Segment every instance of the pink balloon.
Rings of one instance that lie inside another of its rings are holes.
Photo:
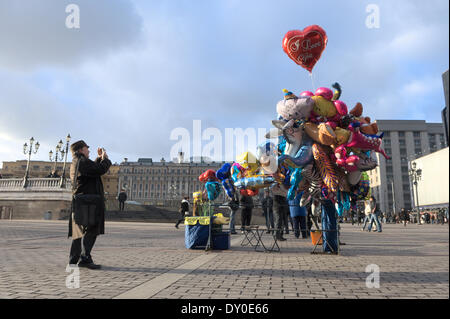
[[[336,107],[337,112],[342,116],[346,115],[348,113],[348,109],[345,103],[339,100],[337,100],[333,102],[335,107]]]
[[[329,88],[321,87],[317,89],[315,93],[316,96],[321,96],[325,98],[326,99],[331,101],[331,100],[333,96],[333,92]]]
[[[299,95],[302,96],[306,96],[310,97],[315,96],[313,95],[315,94],[310,91],[304,91]]]

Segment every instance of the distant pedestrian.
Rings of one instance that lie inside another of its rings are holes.
[[[379,232],[382,232],[382,227],[379,218],[381,216],[381,212],[379,207],[379,203],[378,205],[374,196],[371,196],[370,200],[371,214],[371,219],[368,227],[368,231],[370,232],[372,227],[372,224],[375,223],[377,228],[378,233]]]
[[[237,234],[236,230],[235,229],[235,220],[236,214],[239,209],[239,202],[237,199],[237,195],[235,194],[228,204],[230,208],[231,211],[230,216],[230,221],[229,226],[231,235],[232,234]]]
[[[355,217],[357,214],[357,204],[355,199],[351,199],[350,204],[350,216],[352,225],[354,225],[355,221]]]
[[[364,218],[362,230],[364,231],[367,224],[368,223],[371,221],[371,212],[372,210],[371,205],[369,200],[367,200],[364,202],[365,204],[364,212],[365,216]]]
[[[293,224],[294,234],[296,238],[299,238],[301,232],[302,238],[307,238],[307,219],[306,221],[307,213],[306,208],[299,205],[301,197],[303,193],[299,193],[294,199],[289,201],[289,206],[290,216],[293,220]]]
[[[262,207],[267,229],[267,233],[270,233],[270,229],[273,230],[274,228],[273,206],[273,199],[270,195],[270,193],[269,189],[265,189],[264,196],[261,202],[262,202]]]
[[[180,214],[180,218],[177,222],[175,226],[178,230],[179,223],[184,222],[185,217],[189,215],[189,197],[185,196],[182,200],[180,206],[179,212]]]
[[[52,170],[51,173],[46,177],[49,178],[58,178],[61,176],[58,174],[58,170]]]
[[[251,222],[252,215],[252,211],[254,207],[253,198],[249,196],[242,194],[240,200],[240,204],[242,208],[241,213],[241,230],[244,230],[244,228],[250,226]]]
[[[405,228],[406,226],[406,225],[408,218],[408,214],[406,210],[404,209],[406,208],[402,208],[400,213],[399,216],[400,221],[403,222],[404,226]]]
[[[277,240],[282,241],[287,240],[283,236],[283,225],[287,224],[287,216],[289,213],[289,208],[288,203],[286,197],[287,191],[281,184],[277,184],[271,188],[274,195],[273,203],[274,221],[276,232],[276,236]]]
[[[127,195],[125,191],[125,190],[122,189],[118,196],[119,205],[119,209],[120,211],[124,211],[125,205],[125,203],[127,199]]]

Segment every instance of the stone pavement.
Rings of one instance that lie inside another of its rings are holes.
[[[310,254],[313,247],[310,240],[297,239],[291,234],[286,236],[288,241],[280,243],[281,253],[255,252],[252,248],[239,246],[242,235],[232,235],[232,249],[225,251],[188,250],[184,248],[184,225],[178,231],[173,224],[162,224],[107,222],[105,235],[99,237],[92,253],[95,261],[103,266],[103,270],[80,269],[80,288],[72,289],[66,288],[66,277],[74,272],[66,270],[71,241],[67,237],[67,221],[16,221],[0,220],[0,298],[185,298],[249,298],[253,299],[314,298],[449,298],[449,225],[410,225],[406,226],[389,224],[384,225],[383,233],[362,232],[357,225],[342,224],[341,241],[345,243],[339,256]],[[376,264],[380,271],[380,288],[367,288],[366,279],[371,273],[366,273],[366,266]]]

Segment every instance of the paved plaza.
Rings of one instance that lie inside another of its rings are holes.
[[[297,239],[290,233],[286,242],[280,243],[281,252],[256,252],[250,247],[240,247],[241,234],[232,236],[231,250],[206,252],[202,250],[187,250],[184,245],[184,225],[178,231],[173,224],[106,222],[106,235],[99,237],[92,253],[95,262],[103,266],[102,270],[79,269],[80,288],[70,289],[66,287],[66,280],[72,272],[66,270],[71,239],[67,239],[67,221],[18,221],[0,220],[0,298],[170,298],[247,298],[267,299],[296,298],[449,298],[449,225],[403,225],[385,224],[383,233],[362,232],[358,225],[342,224],[341,241],[345,243],[339,256],[310,254],[313,247],[310,240]],[[379,288],[367,288],[365,279],[372,274],[366,271],[366,266],[376,264],[379,268]]]

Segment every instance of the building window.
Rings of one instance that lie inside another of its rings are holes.
[[[399,145],[402,146],[406,146],[406,141],[403,139],[399,139]]]
[[[406,155],[407,153],[406,149],[405,148],[401,148],[400,151],[400,155]]]
[[[405,137],[405,132],[404,131],[400,131],[399,133],[398,131],[398,136],[401,137]]]
[[[416,131],[414,132],[413,133],[413,137],[416,137],[414,138],[420,137],[420,132]]]

